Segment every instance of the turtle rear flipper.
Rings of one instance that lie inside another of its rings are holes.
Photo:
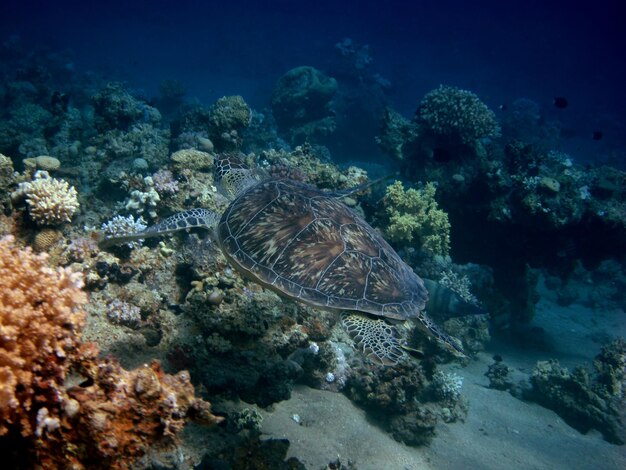
[[[380,318],[371,318],[363,314],[352,312],[342,314],[342,324],[349,335],[358,347],[368,358],[381,365],[395,365],[405,356],[403,344],[398,337],[398,333],[395,327],[389,324],[384,320]]]
[[[107,237],[100,242],[100,246],[104,247],[117,244],[125,243],[131,241],[154,237],[192,228],[204,228],[209,230],[213,230],[219,220],[219,215],[212,211],[205,209],[196,208],[187,211],[181,212],[167,218],[155,225],[151,226],[140,232],[124,234],[123,235]]]

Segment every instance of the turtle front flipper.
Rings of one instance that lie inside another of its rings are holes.
[[[209,230],[213,230],[219,220],[219,215],[210,210],[197,208],[178,213],[165,219],[156,225],[151,226],[140,232],[118,235],[104,238],[100,244],[102,246],[107,246],[124,243],[131,241],[154,237],[192,228],[205,228]]]

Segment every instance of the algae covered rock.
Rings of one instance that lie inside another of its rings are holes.
[[[209,135],[211,139],[220,150],[233,150],[239,148],[242,143],[241,131],[249,126],[251,119],[251,110],[243,98],[238,95],[235,96],[225,96],[219,99],[211,106],[208,117],[209,125]]]
[[[334,113],[332,109],[332,100],[337,91],[337,83],[335,79],[327,76],[320,71],[310,66],[302,66],[291,69],[280,78],[275,86],[271,101],[272,112],[279,128],[294,143],[301,143],[312,137],[318,137],[330,134],[334,131],[335,125]]]
[[[626,424],[624,420],[624,400],[623,391],[626,374],[625,370],[626,360],[626,344],[621,338],[604,347],[594,361],[595,374],[593,375],[584,367],[580,366],[571,371],[561,366],[557,360],[539,361],[532,372],[531,381],[532,389],[527,393],[527,397],[556,412],[571,426],[584,433],[593,428],[601,432],[606,440],[615,444],[624,444],[626,440]]]

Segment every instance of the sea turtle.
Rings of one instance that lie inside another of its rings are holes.
[[[365,353],[379,363],[394,363],[404,354],[393,323],[415,319],[419,325],[455,353],[464,354],[460,342],[443,332],[424,312],[429,295],[423,281],[400,257],[375,229],[339,199],[364,188],[359,187],[343,192],[325,192],[304,183],[286,178],[270,178],[248,168],[237,157],[229,156],[217,160],[214,180],[223,194],[233,199],[221,216],[207,209],[193,209],[176,214],[140,232],[106,239],[104,243],[118,243],[155,236],[196,227],[215,229],[215,237],[227,259],[244,276],[285,296],[313,306],[342,312],[344,326]]]

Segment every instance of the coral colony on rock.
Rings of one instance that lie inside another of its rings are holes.
[[[0,50],[0,451],[8,468],[77,469],[358,469],[383,468],[346,440],[350,422],[319,427],[323,418],[289,404],[318,392],[343,398],[345,405],[363,409],[377,439],[412,456],[404,468],[457,468],[436,451],[454,445],[449,436],[464,433],[475,447],[480,423],[498,420],[475,399],[539,409],[547,423],[560,418],[591,456],[600,448],[611,454],[607,468],[624,464],[619,448],[626,443],[626,346],[623,339],[626,302],[626,172],[608,158],[600,164],[561,147],[564,116],[577,106],[575,99],[559,95],[542,103],[523,97],[497,107],[488,105],[489,93],[441,83],[466,82],[448,75],[413,90],[413,115],[398,109],[393,86],[372,56],[374,48],[345,37],[329,42],[326,53],[334,59],[272,69],[273,89],[263,80],[252,98],[234,93],[211,100],[191,96],[184,79],[174,81],[165,73],[154,96],[135,87],[136,76],[118,71],[119,80],[69,64],[68,51],[28,46],[20,36],[4,37]],[[614,156],[626,151],[594,122],[588,137]],[[495,468],[487,445],[476,452],[476,468]],[[519,436],[515,450],[538,455],[536,440]],[[316,436],[332,432],[337,447],[315,447]],[[345,158],[353,145],[378,157]],[[558,462],[546,449],[545,462]]]

